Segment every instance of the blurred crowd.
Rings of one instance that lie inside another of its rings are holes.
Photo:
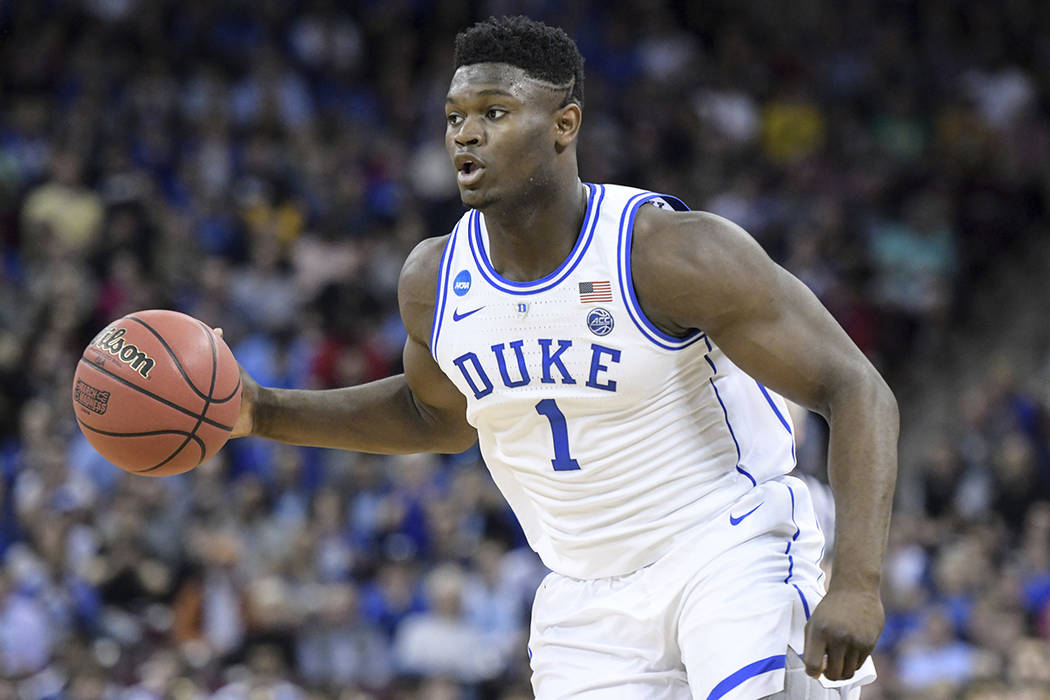
[[[522,11],[568,29],[586,58],[586,106],[581,148],[582,177],[667,192],[740,223],[813,290],[893,383],[913,358],[943,351],[995,261],[1029,237],[1045,235],[1050,196],[1050,22],[1050,6],[1037,0],[817,1],[808,3],[648,0],[628,2],[337,0],[40,0],[0,4],[0,698],[530,698],[525,644],[532,593],[545,572],[476,455],[381,457],[238,440],[190,475],[160,479],[126,476],[97,455],[78,432],[70,408],[71,379],[80,350],[110,319],[143,308],[174,308],[221,327],[241,364],[263,385],[328,389],[397,373],[404,333],[395,307],[400,263],[419,239],[447,232],[462,210],[443,144],[443,107],[456,31],[487,15]],[[885,581],[888,623],[876,655],[881,677],[865,698],[1046,698],[1050,677],[1050,391],[1041,397],[1004,365],[958,395],[958,426],[931,441],[907,510],[895,519]],[[821,426],[814,421],[799,464],[821,491]]]

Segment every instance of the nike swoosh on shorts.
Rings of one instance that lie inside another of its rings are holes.
[[[457,309],[454,310],[453,315],[453,321],[459,321],[485,308],[484,306],[460,314]]]
[[[749,511],[738,517],[734,517],[731,513],[729,517],[731,526],[735,526],[738,525],[746,518],[753,513],[765,503],[763,502],[753,508]]]

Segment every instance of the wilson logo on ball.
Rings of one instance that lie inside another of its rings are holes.
[[[155,365],[155,360],[141,350],[137,346],[126,341],[124,337],[127,331],[123,328],[109,328],[104,331],[91,344],[107,352],[136,371],[144,378],[149,378],[149,372]]]

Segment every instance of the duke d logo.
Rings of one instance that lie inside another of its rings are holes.
[[[107,328],[97,336],[92,345],[112,355],[122,362],[127,364],[145,378],[149,378],[149,372],[155,366],[155,361],[135,345],[127,342],[124,338],[127,331],[123,328]]]

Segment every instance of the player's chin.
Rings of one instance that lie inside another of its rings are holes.
[[[490,191],[478,189],[469,189],[461,187],[460,192],[461,201],[465,207],[473,209],[482,210],[493,203],[495,199]]]

